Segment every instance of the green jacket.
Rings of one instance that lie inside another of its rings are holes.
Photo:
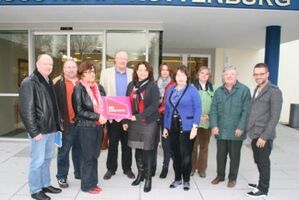
[[[215,90],[216,90],[214,86],[209,82],[208,81],[205,89],[202,89],[198,81],[194,83],[194,85],[199,91],[201,99],[202,107],[202,115],[210,115],[210,110],[212,102],[212,99],[214,95]],[[200,122],[199,127],[206,129],[210,128],[209,123],[210,122]]]
[[[212,102],[210,116],[210,124],[212,128],[217,127],[219,128],[219,135],[216,135],[216,139],[225,140],[244,140],[246,137],[245,133],[240,137],[235,137],[235,130],[238,129],[245,131],[247,113],[249,108],[249,104],[251,99],[250,92],[249,88],[243,84],[237,81],[231,92],[226,89],[224,85],[218,88],[215,92]]]

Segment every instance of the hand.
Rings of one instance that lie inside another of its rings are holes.
[[[218,127],[214,127],[213,129],[212,127],[212,134],[215,135],[219,135],[219,128]]]
[[[120,119],[114,119],[116,122],[120,122],[122,120]]]
[[[197,127],[193,127],[191,130],[190,135],[190,140],[194,139],[196,137],[198,128]]]
[[[107,119],[101,115],[100,116],[99,120],[98,120],[101,125],[105,124],[107,121]]]
[[[207,115],[202,115],[200,119],[202,123],[203,122],[205,123],[209,122],[209,116]]]
[[[164,137],[166,139],[167,138],[169,134],[167,129],[164,128],[163,130],[162,137]]]
[[[42,134],[41,133],[37,135],[33,138],[34,141],[38,141],[42,139]]]
[[[134,115],[131,117],[131,121],[136,121],[136,117]]]
[[[128,130],[128,124],[123,124],[122,127],[123,125],[123,130],[126,131]]]
[[[261,138],[259,138],[256,143],[256,146],[259,148],[263,148],[265,146],[266,142],[266,141]]]
[[[240,137],[243,133],[243,131],[239,129],[236,129],[235,131],[235,135],[236,137]]]

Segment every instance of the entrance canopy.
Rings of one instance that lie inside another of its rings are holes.
[[[283,43],[299,39],[299,28],[298,24],[299,16],[299,1],[295,0],[201,0],[179,1],[167,0],[163,1],[155,0],[115,0],[108,0],[104,1],[96,0],[77,1],[71,0],[45,0],[9,1],[2,0],[0,3],[0,29],[29,28],[33,28],[45,30],[49,29],[58,31],[62,27],[72,28],[74,30],[98,30],[109,27],[126,30],[131,29],[139,30],[143,28],[150,28],[159,30],[163,30],[163,50],[174,49],[217,48],[248,48],[257,49],[264,48],[265,44],[265,31],[267,26],[277,25],[281,27],[281,42]],[[96,4],[112,4],[113,2],[118,5],[93,5]],[[135,4],[133,5],[119,5],[120,4]],[[76,4],[90,4],[88,5],[74,5]],[[56,5],[61,4],[73,4],[71,5]],[[22,6],[11,5],[14,3]]]

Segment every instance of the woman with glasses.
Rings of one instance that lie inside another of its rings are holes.
[[[175,174],[175,180],[171,183],[170,188],[175,188],[182,184],[183,179],[183,189],[187,192],[190,188],[190,183],[191,163],[193,140],[197,133],[197,128],[199,124],[200,120],[201,112],[201,99],[199,94],[197,90],[194,86],[189,84],[189,74],[186,66],[182,65],[177,70],[175,75],[175,79],[176,85],[168,90],[166,96],[164,118],[164,122],[163,137],[165,138],[169,137],[170,141],[171,152],[173,153],[173,166]]]
[[[99,148],[102,136],[103,130],[102,125],[106,123],[107,120],[100,114],[103,112],[103,104],[100,96],[105,94],[101,86],[98,85],[96,81],[96,70],[93,63],[90,61],[84,61],[79,65],[78,70],[79,83],[75,86],[74,91],[72,97],[72,102],[75,114],[75,124],[79,130],[79,139],[82,151],[80,171],[81,171],[81,190],[93,194],[99,194],[102,190],[98,185],[98,159],[100,152],[100,148]]]

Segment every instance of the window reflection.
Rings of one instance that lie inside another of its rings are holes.
[[[146,59],[146,35],[145,31],[128,32],[122,31],[111,31],[107,32],[107,43],[106,66],[107,68],[115,66],[114,65],[114,58],[117,52],[118,52],[122,50],[126,51],[129,55],[129,60],[127,65],[129,68],[133,68],[138,62],[143,61]]]
[[[63,62],[63,58],[66,57],[67,53],[67,36],[65,35],[36,35],[35,38],[35,59],[39,55],[43,53],[46,53],[52,56],[53,60],[53,64],[54,66],[53,71],[50,78],[54,78],[60,75],[62,71]]]
[[[97,70],[97,72],[100,72],[102,67],[102,63],[103,43],[103,35],[101,34],[99,35],[71,35],[70,41],[71,45],[71,57],[75,59],[78,64],[85,60],[90,60],[94,61],[95,66]],[[99,79],[100,73],[97,73],[95,78]]]
[[[28,75],[28,35],[27,31],[0,31],[0,93],[18,93],[19,87],[20,82]]]

